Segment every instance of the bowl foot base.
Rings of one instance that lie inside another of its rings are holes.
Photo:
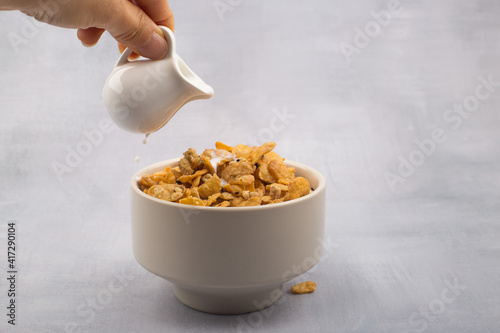
[[[178,300],[184,304],[194,309],[204,312],[215,314],[241,314],[261,310],[274,304],[283,294],[282,288],[282,284],[272,285],[248,288],[195,288],[187,286],[174,285],[174,293]]]

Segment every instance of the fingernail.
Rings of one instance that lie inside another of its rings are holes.
[[[160,59],[164,57],[167,51],[167,44],[165,38],[161,37],[158,33],[154,32],[143,46],[139,48],[139,52],[140,52],[142,56],[152,59]]]
[[[160,36],[164,37],[164,34],[162,29],[158,27],[156,27],[155,30]]]

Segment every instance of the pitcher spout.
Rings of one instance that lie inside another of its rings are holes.
[[[203,99],[208,99],[212,97],[214,95],[214,91],[212,87],[205,83],[206,82],[201,81],[202,84],[199,84],[195,86],[197,91],[193,93],[195,94],[194,95],[190,100]]]
[[[209,99],[214,95],[214,91],[212,87],[207,84],[192,71],[184,62],[181,58],[178,58],[177,61],[178,68],[181,74],[185,80],[193,89],[193,95],[189,100],[204,99]]]

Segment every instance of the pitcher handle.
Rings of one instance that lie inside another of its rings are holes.
[[[159,26],[159,27],[163,32],[168,45],[168,49],[166,54],[164,58],[165,59],[172,57],[175,51],[175,37],[173,32],[167,27],[163,26]],[[123,52],[115,65],[115,67],[117,67],[125,64],[129,62],[128,58],[132,52],[132,50],[128,48],[126,48],[124,52]]]

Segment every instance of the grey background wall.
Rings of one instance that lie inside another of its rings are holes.
[[[27,332],[81,331],[85,332],[192,331],[223,332],[260,330],[282,332],[391,332],[412,331],[445,332],[495,332],[500,311],[499,215],[500,211],[500,118],[498,110],[500,95],[500,3],[492,0],[462,1],[289,1],[172,1],[179,53],[192,69],[216,90],[212,100],[189,103],[160,131],[152,135],[147,145],[142,145],[142,137],[113,128],[103,133],[98,125],[107,119],[101,96],[102,87],[119,54],[112,38],[106,33],[97,47],[84,48],[76,38],[76,32],[39,24],[18,12],[0,12],[0,229],[4,246],[8,220],[17,221],[19,245],[18,331]],[[211,316],[186,308],[175,300],[170,285],[139,267],[131,254],[128,181],[135,171],[151,163],[180,155],[189,146],[202,151],[219,140],[229,144],[276,141],[278,152],[289,159],[307,163],[324,173],[328,181],[327,236],[335,246],[315,271],[287,284],[310,278],[318,283],[318,292],[298,298],[285,293],[283,303],[264,313],[231,317]],[[102,295],[110,282],[123,283],[124,289],[93,309],[88,300]],[[76,150],[91,143],[87,156],[73,157]],[[272,119],[278,117],[285,126],[270,131]],[[442,300],[443,290],[454,293],[453,301]],[[1,295],[7,290],[6,279],[0,279]],[[0,331],[13,329],[3,318]],[[0,260],[6,262],[6,250],[0,250]],[[65,165],[64,171],[56,171],[54,165]]]

